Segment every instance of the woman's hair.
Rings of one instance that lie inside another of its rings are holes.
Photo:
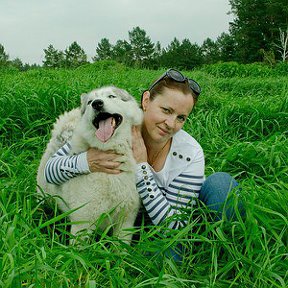
[[[194,104],[196,104],[197,100],[198,97],[197,97],[190,88],[187,80],[184,82],[178,82],[170,78],[166,77],[165,77],[150,90],[149,89],[150,95],[150,99],[153,100],[157,95],[162,94],[163,94],[165,88],[171,89],[178,90],[185,94],[191,94],[192,98],[193,96]],[[141,98],[141,102],[142,104],[142,100]]]

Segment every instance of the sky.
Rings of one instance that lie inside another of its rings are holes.
[[[51,44],[58,50],[64,51],[75,41],[83,48],[87,55],[89,61],[95,56],[97,44],[104,38],[108,38],[111,44],[115,44],[117,40],[129,40],[128,32],[138,26],[146,31],[153,43],[159,42],[163,48],[167,47],[175,37],[181,41],[187,37],[192,43],[201,45],[208,37],[214,40],[224,32],[228,32],[229,24],[233,19],[233,15],[229,14],[230,9],[229,0],[77,0],[0,0],[0,42],[11,60],[17,57],[21,59],[23,63],[35,64],[41,64],[44,59],[44,50]]]

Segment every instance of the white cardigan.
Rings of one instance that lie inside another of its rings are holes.
[[[138,192],[142,200],[144,206],[147,211],[150,218],[154,224],[158,224],[170,217],[181,213],[181,208],[192,207],[196,203],[195,198],[198,198],[204,178],[204,172],[205,166],[203,150],[198,142],[194,138],[184,131],[180,130],[173,137],[171,146],[163,168],[160,172],[155,172],[151,166],[147,163],[139,163],[137,167],[136,176],[136,184]],[[182,227],[186,224],[186,220],[175,220],[170,222],[169,227],[175,229]]]

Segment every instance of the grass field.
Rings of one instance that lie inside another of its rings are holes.
[[[72,70],[47,70],[43,69],[20,72],[12,70],[0,70],[0,152],[0,287],[198,287],[287,287],[288,279],[288,244],[287,218],[288,204],[288,127],[288,65],[280,65],[273,69],[257,64],[243,66],[233,63],[213,65],[185,73],[198,81],[204,89],[198,103],[185,125],[185,129],[201,143],[206,157],[206,175],[219,171],[225,171],[235,176],[242,186],[242,196],[245,202],[246,218],[237,217],[234,221],[212,221],[207,210],[203,207],[193,209],[188,227],[180,231],[169,231],[170,237],[163,237],[164,226],[140,228],[140,241],[130,247],[111,237],[107,230],[94,241],[90,240],[77,247],[66,245],[69,235],[67,215],[58,211],[52,201],[48,207],[35,198],[37,168],[42,154],[48,140],[51,127],[57,116],[63,112],[80,105],[80,94],[102,85],[113,84],[127,90],[138,99],[145,88],[163,72],[131,69],[112,62],[102,62]],[[185,257],[182,266],[161,255],[166,249],[174,245],[181,240],[189,252]]]

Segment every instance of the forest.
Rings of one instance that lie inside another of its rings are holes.
[[[92,62],[104,60],[113,60],[120,63],[137,68],[145,68],[154,69],[171,67],[188,70],[208,64],[212,64],[222,62],[237,62],[243,64],[248,63],[261,62],[273,67],[279,62],[287,62],[288,54],[288,6],[286,0],[268,1],[270,0],[230,0],[231,12],[235,18],[229,25],[229,32],[224,32],[214,40],[207,38],[201,44],[193,42],[193,39],[186,39],[180,40],[175,36],[167,47],[162,47],[159,41],[153,43],[145,30],[137,26],[128,31],[128,40],[118,39],[114,45],[106,38],[100,39],[95,50],[95,54],[92,59],[88,59],[87,55],[79,43],[76,40],[63,51],[56,48],[51,43],[44,51],[44,58],[42,66],[50,68],[74,68]],[[36,64],[24,64],[20,58],[10,59],[9,54],[1,43],[0,38],[0,67],[12,66],[21,70],[25,70],[41,66]]]

